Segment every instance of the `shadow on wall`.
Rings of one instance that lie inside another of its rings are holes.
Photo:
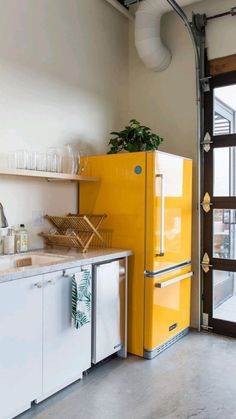
[[[80,85],[82,89],[96,95],[111,97],[110,87],[119,85],[121,77],[127,77],[128,51],[127,41],[128,33],[128,24],[126,19],[121,16],[102,0],[97,0],[95,5],[94,0],[83,1],[73,0],[66,1],[62,0],[41,1],[33,0],[23,0],[19,3],[0,0],[2,13],[0,17],[0,51],[1,59],[30,69],[51,79],[64,81],[66,85],[72,84],[73,88]]]
[[[0,109],[3,119],[0,123],[2,150],[7,147],[11,148],[34,144],[43,145],[54,145],[60,143],[74,142],[79,136],[87,143],[92,143],[92,149],[97,152],[106,150],[107,136],[112,129],[120,128],[124,122],[127,111],[126,97],[128,77],[128,21],[117,13],[102,0],[81,2],[74,0],[53,0],[49,1],[24,0],[20,3],[0,1],[2,13],[0,17],[0,55],[1,59],[0,76],[0,86],[1,90]]]
[[[6,157],[9,150],[32,149],[41,151],[51,146],[61,147],[67,143],[79,143],[81,148],[86,147],[90,153],[105,152],[110,131],[122,127],[127,120],[128,46],[128,21],[103,0],[49,0],[22,0],[21,2],[0,0],[1,13],[0,18],[0,141],[1,159],[6,166]],[[41,242],[37,235],[42,226],[34,226],[34,211],[63,214],[76,211],[77,197],[77,185],[49,183],[41,181],[12,178],[1,178],[0,194],[10,225],[25,223],[30,232],[30,247],[40,247]]]

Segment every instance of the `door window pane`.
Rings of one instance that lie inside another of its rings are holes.
[[[213,172],[214,170],[213,177],[213,190],[214,196],[225,196],[229,197],[236,196],[236,147],[226,147],[222,148],[214,148]]]
[[[228,209],[214,209],[213,212],[213,257],[215,258],[232,259],[236,259],[236,236],[235,232],[236,218],[236,210]]]
[[[214,135],[223,135],[232,134],[236,132],[236,85],[229,85],[231,86],[226,86],[214,89],[214,119],[213,123],[214,127]]]
[[[213,318],[229,321],[236,322],[236,286],[235,279],[236,281],[236,276],[234,272],[229,272],[217,270],[213,270]]]

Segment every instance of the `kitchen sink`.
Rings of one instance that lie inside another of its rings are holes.
[[[27,254],[23,255],[2,256],[0,259],[0,272],[5,271],[9,271],[16,270],[20,268],[32,267],[36,267],[52,265],[56,263],[61,262],[68,260],[68,256],[54,255],[48,254],[32,253]]]

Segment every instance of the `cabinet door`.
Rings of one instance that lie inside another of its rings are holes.
[[[121,349],[125,343],[125,259],[95,266],[95,274],[93,280],[93,305],[94,309],[93,314],[94,323],[93,332],[93,354],[92,359],[93,363],[96,363]]]
[[[43,388],[44,398],[69,384],[74,381],[82,377],[82,372],[88,369],[91,365],[91,322],[77,329],[71,325],[71,313],[72,275],[80,270],[80,268],[66,270],[64,274],[60,272],[51,273],[44,276],[44,311],[43,315],[44,321],[43,344],[44,353],[43,354]],[[86,267],[91,270],[92,267]]]
[[[21,279],[0,284],[0,419],[12,417],[30,407],[30,403],[42,393],[42,276]]]

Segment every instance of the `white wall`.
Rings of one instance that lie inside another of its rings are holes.
[[[91,151],[100,152],[105,150],[109,136],[109,132],[115,128],[120,128],[126,121],[128,104],[127,100],[128,78],[128,20],[103,0],[0,0],[0,142],[1,164],[6,164],[6,155],[9,149],[45,149],[49,146],[60,146],[69,142],[84,145]],[[77,196],[76,186],[68,183],[58,184],[35,180],[24,180],[0,177],[0,200],[3,204],[10,224],[26,223],[31,233],[31,247],[38,247],[42,244],[37,235],[45,226],[33,227],[32,212],[38,210],[48,213],[62,214],[76,210]]]
[[[193,269],[195,273],[192,290],[192,325],[197,326],[197,314],[198,286],[197,281],[198,271],[196,262],[197,248],[197,149],[196,134],[197,130],[196,121],[195,71],[193,50],[189,36],[179,17],[172,12],[164,16],[162,23],[162,36],[165,43],[171,50],[173,55],[170,67],[162,73],[155,73],[145,68],[137,55],[134,45],[134,30],[132,22],[130,26],[130,82],[129,86],[130,104],[129,117],[135,117],[165,138],[161,150],[193,158],[194,166],[194,180],[193,189],[194,193],[193,206]],[[210,59],[236,53],[236,17],[225,17],[220,19],[209,22],[207,28],[207,45]],[[234,0],[205,0],[195,5],[189,6],[186,10],[191,18],[192,11],[210,15],[228,10],[236,4]]]
[[[62,145],[68,142],[86,144],[91,152],[103,152],[106,148],[109,131],[119,129],[132,117],[139,119],[165,138],[162,150],[191,157],[194,161],[194,175],[193,268],[196,274],[193,284],[192,324],[196,326],[197,314],[196,218],[197,214],[196,191],[196,116],[194,60],[190,39],[180,19],[173,13],[166,14],[162,23],[164,40],[171,50],[173,57],[170,67],[164,73],[153,73],[145,68],[136,53],[133,40],[133,25],[130,23],[129,64],[128,69],[128,20],[103,0],[0,0],[0,151],[6,154],[8,150],[33,147],[37,149]],[[8,220],[11,224],[26,223],[31,233],[31,248],[42,245],[36,234],[44,228],[32,225],[32,212],[36,210],[60,214],[76,210],[76,186],[68,184],[53,184],[35,180],[20,180],[0,177],[0,201],[5,207]],[[235,39],[236,31],[235,17],[227,17],[207,23],[207,39],[210,59],[236,53]],[[211,14],[227,10],[235,5],[235,0],[205,0],[185,10]]]

